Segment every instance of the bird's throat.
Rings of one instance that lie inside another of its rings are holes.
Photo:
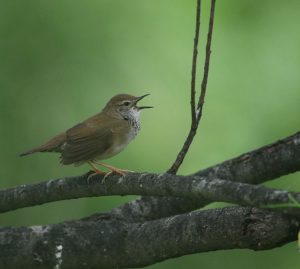
[[[140,112],[137,110],[131,110],[128,114],[123,116],[124,120],[128,121],[131,126],[137,131],[141,130],[140,129]]]

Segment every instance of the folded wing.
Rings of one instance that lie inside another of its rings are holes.
[[[83,122],[73,127],[66,132],[66,143],[64,144],[61,156],[61,163],[66,164],[81,164],[81,163],[97,159],[100,156],[107,150],[111,147],[112,143],[112,138],[113,134],[109,126],[105,126],[101,125],[93,124],[89,122]]]

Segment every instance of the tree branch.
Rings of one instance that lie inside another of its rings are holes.
[[[167,172],[172,174],[176,174],[186,155],[197,131],[202,115],[202,110],[203,108],[206,91],[208,76],[210,59],[211,49],[211,42],[213,29],[214,17],[215,4],[215,0],[211,0],[211,4],[209,24],[208,34],[207,35],[206,52],[203,77],[201,85],[201,92],[199,100],[197,107],[197,111],[195,111],[195,89],[196,73],[197,55],[198,51],[197,50],[199,34],[200,24],[200,9],[201,1],[197,0],[196,28],[195,33],[194,44],[193,57],[192,70],[191,93],[191,103],[192,121],[190,130],[186,139],[183,145],[174,162]]]
[[[300,132],[291,136],[260,148],[243,154],[237,157],[203,170],[197,172],[194,175],[210,178],[221,178],[226,180],[235,181],[253,184],[257,184],[289,174],[300,170]],[[131,201],[113,210],[113,213],[133,221],[142,221],[175,215],[190,211],[203,206],[211,202],[210,200],[176,198],[168,197],[141,197],[141,198]]]
[[[209,23],[209,27],[207,36],[206,51],[204,69],[203,77],[201,85],[201,92],[197,107],[196,115],[197,119],[197,127],[198,127],[202,114],[202,110],[204,103],[207,85],[209,69],[210,62],[211,48],[211,43],[213,30],[214,20],[215,4],[215,0],[211,0],[211,5]]]
[[[285,203],[289,201],[285,193],[284,198],[275,201],[271,200],[258,200],[254,203],[254,196],[249,201],[242,201],[246,196],[246,192],[261,191],[261,187],[257,187],[249,185],[234,184],[219,179],[220,175],[225,179],[243,182],[260,183],[266,180],[300,170],[300,132],[285,139],[262,148],[245,154],[216,166],[206,169],[191,176],[184,177],[167,174],[158,175],[154,174],[143,174],[133,173],[121,178],[114,176],[109,177],[105,184],[101,184],[101,177],[94,177],[91,185],[87,183],[87,175],[75,177],[52,180],[31,185],[22,185],[15,188],[0,191],[0,213],[24,207],[62,200],[103,195],[124,195],[128,194],[174,196],[189,197],[193,199],[162,197],[148,197],[131,202],[112,212],[115,214],[123,214],[129,219],[135,219],[136,215],[142,218],[147,213],[150,219],[181,213],[198,208],[209,201],[222,201],[238,203],[245,205],[263,205],[277,203]],[[227,198],[225,191],[220,191],[216,187],[228,189],[230,194]],[[237,193],[236,190],[245,186],[244,192]],[[272,195],[265,193],[258,199]],[[164,207],[159,203],[164,201]],[[238,194],[242,197],[237,198]]]
[[[196,15],[195,35],[194,40],[193,55],[192,60],[191,89],[191,99],[190,103],[191,107],[191,117],[192,121],[191,124],[191,128],[196,125],[196,108],[195,99],[196,89],[195,91],[196,83],[196,76],[197,64],[198,48],[198,44],[200,29],[200,24],[201,4],[201,0],[197,0]]]
[[[144,223],[129,223],[105,214],[98,214],[86,219],[45,226],[19,227],[13,228],[0,228],[0,268],[32,268],[59,268],[63,269],[70,268],[118,268],[139,267],[151,264],[174,257],[182,256],[187,254],[228,249],[247,249],[260,250],[274,248],[295,240],[299,223],[297,219],[290,218],[281,214],[258,209],[248,208],[232,207],[230,208],[199,211]]]
[[[290,136],[260,148],[243,154],[239,156],[195,173],[194,175],[203,176],[212,178],[216,177],[233,181],[236,181],[253,184],[257,184],[289,174],[300,170],[300,131]]]
[[[195,199],[234,203],[247,206],[268,207],[273,207],[278,206],[287,208],[298,207],[297,213],[299,214],[300,208],[300,193],[293,193],[283,190],[275,190],[267,188],[263,186],[256,186],[249,184],[235,182],[219,179],[209,179],[196,176],[179,176],[168,174],[156,175],[158,174],[142,174],[132,173],[122,177],[116,175],[110,176],[108,181],[102,182],[102,176],[98,175],[94,177],[90,185],[87,182],[87,175],[79,177],[54,180],[31,185],[25,185],[4,191],[0,195],[0,212],[4,212],[13,209],[45,203],[53,201],[94,196],[123,195],[166,196],[171,196]]]

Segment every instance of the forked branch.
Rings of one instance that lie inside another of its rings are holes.
[[[192,120],[190,130],[188,135],[183,145],[174,162],[167,172],[169,173],[176,174],[186,155],[197,131],[202,115],[202,111],[204,103],[207,85],[208,76],[211,50],[211,44],[213,29],[214,22],[215,0],[211,0],[211,4],[209,24],[208,35],[207,33],[206,51],[204,69],[203,77],[201,85],[201,91],[199,100],[197,106],[197,111],[195,108],[195,101],[196,89],[195,91],[196,83],[196,72],[197,62],[198,48],[198,44],[200,29],[200,23],[201,1],[197,0],[196,25],[195,33],[192,66],[191,92],[191,102],[190,100],[191,108],[191,116]]]

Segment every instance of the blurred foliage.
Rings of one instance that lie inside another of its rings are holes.
[[[144,111],[142,118],[142,131],[124,152],[107,162],[129,170],[163,172],[170,166],[183,142],[190,124],[189,95],[192,48],[194,31],[195,1],[154,0],[150,1],[133,0],[129,1],[29,0],[25,1],[17,0],[0,2],[0,117],[1,121],[0,138],[0,188],[66,176],[82,174],[89,169],[86,165],[81,167],[61,166],[56,154],[38,154],[23,158],[18,158],[18,153],[45,142],[48,138],[99,111],[112,95],[123,92],[138,95],[152,93],[142,104],[154,105],[156,109]],[[213,36],[211,68],[204,114],[198,134],[179,173],[187,174],[299,131],[300,69],[299,1],[248,1],[217,1],[215,28]],[[206,269],[221,268],[295,268],[300,259],[294,243],[277,249],[261,252],[245,250],[222,251],[186,256],[161,263],[148,268],[190,268],[200,265]],[[105,197],[59,202],[0,215],[0,225],[26,225],[51,223],[83,217],[95,212],[108,210],[134,197]],[[268,186],[300,191],[299,175],[295,174],[267,183]],[[204,0],[201,35],[202,48],[205,40],[209,2]],[[199,64],[198,70],[200,75],[203,68]],[[203,63],[203,50],[199,60]]]

